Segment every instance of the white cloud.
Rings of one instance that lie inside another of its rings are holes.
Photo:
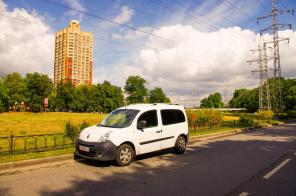
[[[6,11],[6,5],[0,0],[0,10],[2,15],[5,15],[0,18],[0,75],[4,75],[14,71],[23,74],[30,72],[40,72],[50,74],[52,74],[54,54],[54,35],[50,31],[49,26],[44,23],[41,16],[40,16],[34,11],[30,13],[24,9],[20,9],[16,8],[11,11]]]
[[[81,21],[83,17],[83,12],[87,11],[86,10],[86,8],[81,4],[80,0],[66,0],[66,3],[74,10],[70,10],[65,13],[65,15],[71,16],[75,16],[78,17],[78,20]]]
[[[147,38],[148,36],[149,35],[140,31],[151,32],[152,30],[152,28],[148,27],[140,27],[142,28],[137,28],[142,31],[128,30],[123,31],[120,33],[113,33],[112,36],[113,39],[122,40],[136,40],[144,38]]]
[[[120,11],[119,15],[116,16],[113,20],[113,21],[117,23],[121,23],[121,24],[129,22],[134,14],[134,11],[127,6],[123,6]]]
[[[128,76],[138,74],[147,80],[149,88],[159,86],[163,88],[173,101],[188,106],[196,105],[202,98],[213,92],[218,92],[223,93],[225,83],[229,83],[233,89],[245,87],[254,87],[258,84],[257,76],[252,75],[250,71],[256,68],[256,65],[250,65],[245,61],[255,58],[249,50],[255,48],[259,41],[259,35],[252,31],[248,30],[243,30],[239,27],[223,28],[214,32],[200,32],[191,26],[177,25],[171,26],[164,26],[154,31],[153,33],[174,41],[168,42],[151,36],[147,44],[147,48],[141,50],[138,56],[135,60],[133,66],[121,66],[115,67],[112,71],[116,77],[116,81],[122,81],[121,86]],[[296,32],[286,31],[279,34],[282,36],[289,36],[291,40],[290,45],[285,44],[281,45],[282,67],[283,73],[289,76],[296,76],[296,69],[295,65],[296,59]],[[192,92],[196,92],[197,95],[192,96]],[[267,35],[266,39],[272,38]],[[124,75],[120,74],[124,71]],[[272,66],[272,61],[269,65]]]

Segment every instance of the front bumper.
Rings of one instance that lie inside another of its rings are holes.
[[[118,147],[111,142],[112,141],[107,141],[102,143],[94,142],[88,142],[78,139],[77,143],[76,144],[76,149],[75,154],[82,157],[89,159],[104,161],[114,160],[115,158],[117,148]],[[88,148],[88,152],[86,151],[80,150],[79,146],[82,146]]]

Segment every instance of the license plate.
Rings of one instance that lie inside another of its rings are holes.
[[[79,146],[79,150],[87,152],[89,152],[89,147],[83,146]]]

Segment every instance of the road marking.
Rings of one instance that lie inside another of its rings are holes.
[[[250,194],[246,192],[241,192],[243,193],[239,194],[239,196],[246,196]]]
[[[293,154],[296,155],[296,152]]]
[[[292,159],[287,159],[284,161],[276,167],[263,177],[264,179],[268,179],[279,170]]]

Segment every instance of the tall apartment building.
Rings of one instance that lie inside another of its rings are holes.
[[[93,51],[93,37],[92,33],[88,32],[84,32],[80,31],[80,25],[78,21],[72,20],[67,28],[63,29],[56,33],[55,42],[55,50],[54,73],[54,82],[55,84],[66,79],[71,80],[73,85],[77,86],[83,84],[92,84],[92,63]]]

